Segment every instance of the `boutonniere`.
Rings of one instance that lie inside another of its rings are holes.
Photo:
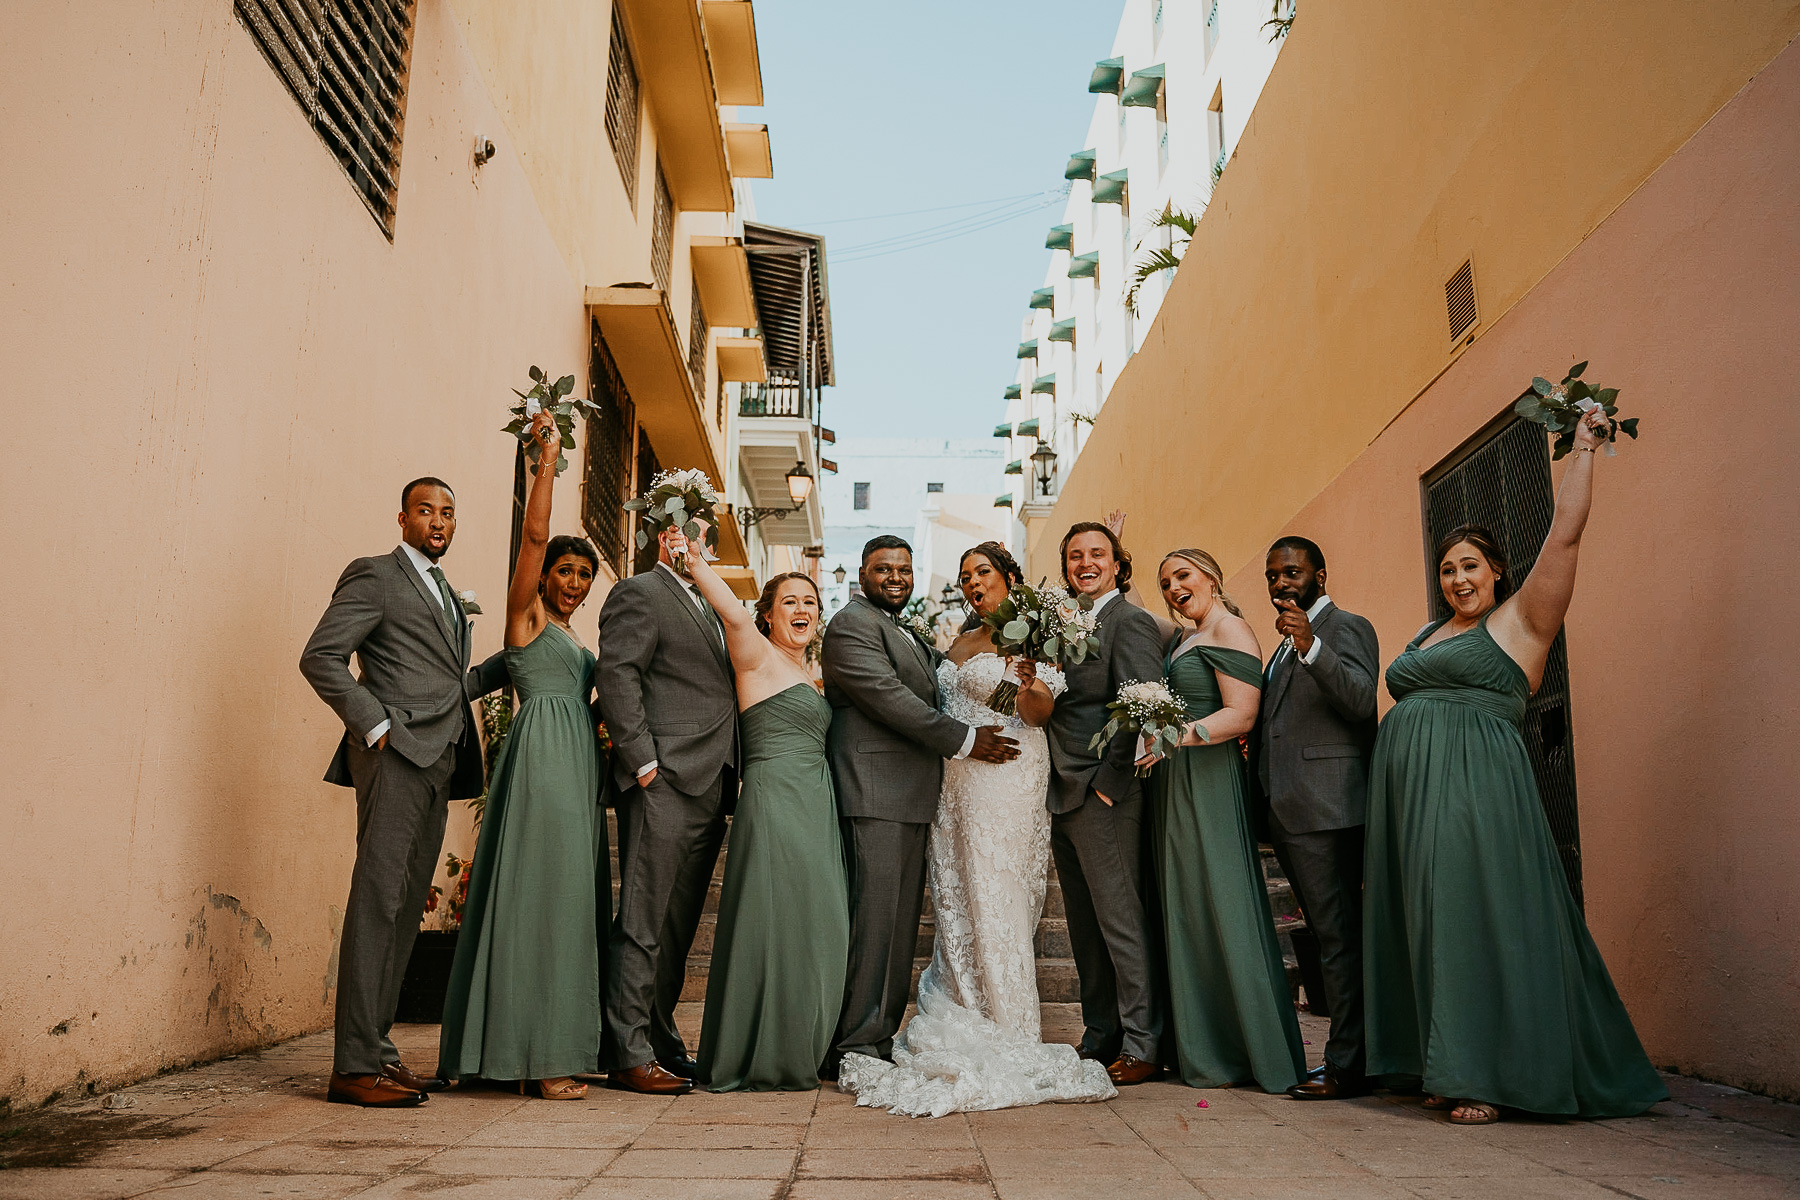
[[[466,613],[470,615],[483,615],[483,611],[477,601],[477,593],[473,590],[464,590],[457,593],[458,599]]]
[[[935,646],[935,633],[930,624],[921,614],[915,613],[901,618],[901,625],[927,646]]]

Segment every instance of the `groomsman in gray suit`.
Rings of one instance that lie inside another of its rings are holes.
[[[674,563],[666,530],[659,538],[659,560],[651,570],[617,582],[607,595],[599,619],[596,716],[606,723],[611,739],[619,834],[620,894],[609,945],[603,1053],[612,1087],[652,1094],[682,1094],[693,1088],[696,1069],[673,1018],[735,793],[740,760],[735,679],[721,620]]]
[[[399,519],[403,542],[389,555],[356,559],[345,571],[299,662],[304,677],[346,726],[325,781],[354,788],[357,808],[357,851],[340,940],[335,1024],[336,1046],[328,1100],[374,1107],[412,1107],[448,1084],[404,1067],[389,1034],[404,974],[442,845],[450,801],[478,796],[484,788],[482,749],[469,703],[509,682],[501,653],[470,670],[471,632],[464,608],[438,564],[452,542],[456,525],[453,493],[442,481],[428,476],[405,485]],[[360,676],[348,669],[352,653],[359,659]]]
[[[861,591],[826,626],[822,658],[824,693],[834,712],[827,743],[850,874],[851,936],[844,1006],[822,1076],[834,1080],[843,1054],[853,1052],[888,1060],[908,1002],[925,885],[928,831],[938,809],[944,759],[970,757],[998,764],[1018,757],[1017,742],[1001,735],[1001,726],[972,727],[940,712],[936,673],[944,655],[898,621],[915,588],[910,546],[901,538],[883,535],[865,544],[859,576]]]
[[[1326,593],[1326,557],[1309,539],[1290,535],[1276,541],[1267,555],[1265,578],[1277,614],[1276,631],[1282,638],[1265,673],[1264,698],[1255,737],[1258,778],[1268,803],[1268,834],[1320,949],[1324,988],[1331,1024],[1322,1076],[1297,1083],[1288,1093],[1296,1099],[1336,1099],[1366,1094],[1362,954],[1362,884],[1369,762],[1376,732],[1377,635],[1369,620],[1336,607]]]
[[[1124,682],[1162,679],[1162,643],[1156,619],[1124,598],[1131,576],[1131,561],[1115,534],[1101,523],[1083,522],[1072,526],[1061,545],[1063,578],[1073,592],[1093,598],[1100,652],[1064,669],[1067,688],[1057,700],[1047,729],[1051,763],[1047,803],[1052,815],[1052,848],[1065,902],[1069,934],[1078,971],[1085,1029],[1079,1054],[1106,1063],[1115,1086],[1137,1084],[1157,1076],[1163,1019],[1143,888],[1143,797],[1134,765],[1136,734],[1121,732],[1095,754],[1087,746],[1108,720],[1107,706]]]

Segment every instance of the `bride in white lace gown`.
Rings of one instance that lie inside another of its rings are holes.
[[[1080,1059],[1069,1045],[1042,1043],[1034,939],[1046,894],[1050,831],[1046,792],[1050,763],[1042,723],[1064,686],[1060,672],[1049,666],[1036,667],[1036,686],[1021,687],[1020,714],[1004,718],[986,706],[1008,663],[991,652],[985,630],[961,636],[939,668],[939,690],[946,713],[973,726],[1002,724],[1021,747],[1017,760],[999,766],[968,759],[946,762],[939,812],[930,830],[928,866],[936,929],[934,957],[918,983],[918,1011],[894,1042],[893,1063],[861,1055],[844,1056],[838,1086],[857,1095],[857,1103],[915,1117],[1063,1101],[1105,1100],[1117,1094],[1102,1064]],[[991,612],[1020,574],[1010,555],[992,542],[965,553],[959,577],[966,601],[977,614]]]

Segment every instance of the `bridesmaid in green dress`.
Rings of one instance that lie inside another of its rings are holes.
[[[1543,810],[1520,730],[1527,700],[1539,684],[1572,595],[1579,542],[1590,510],[1596,450],[1606,425],[1591,413],[1579,429],[1546,541],[1526,582],[1508,599],[1505,558],[1487,530],[1468,525],[1447,535],[1438,551],[1440,587],[1455,615],[1422,631],[1386,673],[1396,704],[1381,724],[1371,766],[1365,908],[1365,956],[1369,1073],[1423,1077],[1431,1108],[1449,1111],[1454,1124],[1492,1124],[1503,1106],[1534,1113],[1599,1118],[1638,1115],[1669,1094],[1648,1061],[1569,889]]]
[[[1238,738],[1253,728],[1260,702],[1262,663],[1256,635],[1225,591],[1218,563],[1206,552],[1182,548],[1163,558],[1158,583],[1172,615],[1186,621],[1171,638],[1164,666],[1169,685],[1195,717],[1170,761],[1157,763],[1151,786],[1154,854],[1166,943],[1171,1022],[1177,1072],[1190,1087],[1219,1087],[1253,1080],[1268,1093],[1281,1094],[1305,1076],[1303,1044],[1277,941],[1246,800],[1246,768]]]
[[[439,1073],[449,1078],[536,1081],[544,1099],[577,1100],[587,1091],[568,1077],[597,1069],[600,1041],[600,934],[610,924],[610,883],[597,734],[588,710],[595,658],[568,625],[591,588],[599,557],[584,538],[547,535],[560,437],[548,414],[540,414],[532,428],[538,439],[537,470],[525,511],[520,552],[508,593],[505,655],[522,702],[493,769],[447,996],[440,1038]]]
[[[752,617],[691,541],[687,548],[694,584],[723,621],[736,678],[744,762],[741,789],[731,827],[697,1062],[698,1078],[712,1091],[815,1090],[842,1004],[849,940],[847,878],[826,747],[831,711],[809,669],[807,649],[821,630],[820,594],[812,578],[797,572],[778,575],[765,585]]]

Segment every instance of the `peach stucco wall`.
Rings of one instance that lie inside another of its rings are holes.
[[[457,487],[461,529],[445,565],[456,586],[478,590],[491,615],[476,622],[477,652],[496,650],[508,544],[512,451],[499,430],[508,390],[533,362],[586,379],[587,327],[580,286],[547,223],[453,12],[442,0],[419,3],[394,242],[385,238],[223,0],[171,0],[159,4],[8,6],[0,19],[0,106],[10,130],[0,209],[8,236],[0,342],[8,395],[0,462],[6,689],[0,700],[0,755],[8,777],[0,824],[7,884],[0,924],[0,1102],[21,1103],[326,1026],[331,1018],[335,942],[353,848],[352,794],[319,781],[340,729],[295,670],[300,649],[348,559],[393,548],[400,483],[436,473]],[[577,473],[564,478],[557,525],[575,528]],[[477,131],[496,140],[498,157],[477,172],[469,153]]]
[[[1800,811],[1796,806],[1799,643],[1785,610],[1800,581],[1789,546],[1800,523],[1800,413],[1794,401],[1800,361],[1800,46],[1786,45],[1800,20],[1793,5],[1738,6],[1704,28],[1676,22],[1679,6],[1572,4],[1554,21],[1536,6],[1475,3],[1404,30],[1388,25],[1389,5],[1305,11],[1216,200],[1144,351],[1129,365],[1035,550],[1068,523],[1119,505],[1130,511],[1129,541],[1145,560],[1178,543],[1215,549],[1266,644],[1273,642],[1260,553],[1280,532],[1304,532],[1326,547],[1334,598],[1375,621],[1389,662],[1426,618],[1420,478],[1508,406],[1529,379],[1590,358],[1589,378],[1621,389],[1625,412],[1644,417],[1644,439],[1603,462],[1568,633],[1587,917],[1655,1063],[1784,1096],[1800,1095]],[[1433,65],[1422,77],[1447,94],[1384,128],[1365,168],[1331,170],[1344,113],[1354,123],[1383,91],[1419,86],[1378,61],[1347,66],[1363,20],[1407,40],[1398,56]],[[1481,336],[1457,358],[1444,343],[1441,279],[1473,247],[1483,309]],[[1552,87],[1555,61],[1570,53],[1609,66],[1586,87]],[[1525,20],[1543,20],[1543,46],[1523,37]],[[1282,127],[1300,113],[1325,126]]]

